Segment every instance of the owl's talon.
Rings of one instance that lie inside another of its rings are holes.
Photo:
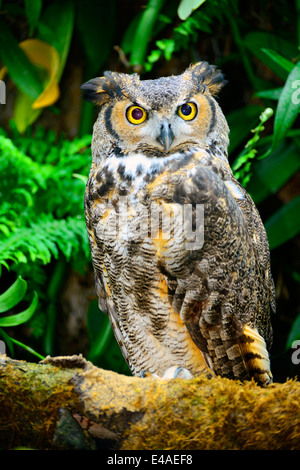
[[[141,374],[141,378],[151,377],[152,374],[150,372],[146,371],[142,371]]]
[[[210,380],[211,379],[215,376],[212,372],[210,372],[206,374],[205,377]]]
[[[180,373],[180,372],[184,370],[182,367],[177,367],[174,373],[174,378],[177,378]]]
[[[190,379],[193,377],[190,371],[187,369],[183,367],[179,366],[173,366],[166,370],[162,378],[165,379],[172,379],[177,378],[186,379]]]

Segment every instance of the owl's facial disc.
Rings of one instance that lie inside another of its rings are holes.
[[[178,153],[181,149],[192,148],[206,141],[210,129],[214,120],[213,107],[210,103],[211,98],[206,97],[202,92],[192,96],[183,93],[178,97],[169,100],[162,94],[161,98],[164,104],[158,106],[159,100],[156,95],[152,101],[142,96],[138,100],[136,96],[126,97],[122,100],[116,101],[112,107],[108,102],[106,110],[103,114],[106,124],[110,122],[110,127],[121,151],[126,155],[132,152],[142,152],[151,155],[165,156],[173,152]]]

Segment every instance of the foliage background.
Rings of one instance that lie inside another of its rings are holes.
[[[98,311],[84,221],[83,198],[85,183],[91,161],[89,148],[93,124],[97,111],[90,103],[83,102],[79,87],[84,81],[103,74],[106,69],[129,73],[137,71],[145,78],[181,73],[192,61],[205,60],[222,68],[228,82],[218,99],[231,127],[229,157],[236,176],[249,191],[260,211],[270,240],[272,269],[276,287],[277,312],[273,319],[274,341],[271,356],[273,374],[277,382],[299,374],[299,366],[291,361],[293,341],[300,340],[300,306],[299,237],[300,227],[299,152],[300,140],[298,90],[300,83],[300,2],[284,0],[201,0],[133,0],[84,0],[1,0],[0,5],[0,79],[5,82],[7,102],[0,104],[0,254],[1,276],[0,301],[0,335],[10,355],[32,361],[46,355],[75,354],[81,353],[101,367],[128,373],[105,316]]]

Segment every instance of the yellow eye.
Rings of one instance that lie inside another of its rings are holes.
[[[189,121],[195,118],[197,114],[197,107],[193,102],[189,102],[182,105],[178,108],[178,115],[183,119],[187,121]]]
[[[133,105],[128,108],[126,114],[128,121],[133,124],[139,124],[143,123],[146,119],[147,118],[147,114],[145,110],[139,106]]]

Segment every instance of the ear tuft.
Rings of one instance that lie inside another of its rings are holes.
[[[82,84],[80,88],[85,91],[83,98],[88,101],[90,101],[94,103],[99,106],[100,106],[109,100],[109,94],[105,91],[104,87],[105,83],[105,77],[99,77],[89,80],[89,81]]]
[[[192,81],[194,82],[199,90],[207,87],[212,96],[218,94],[222,87],[227,83],[221,71],[215,66],[208,63],[209,62],[199,62],[195,64],[190,66],[185,73],[191,74]]]
[[[107,102],[114,97],[121,98],[128,95],[133,88],[137,87],[139,80],[139,76],[136,74],[129,75],[121,73],[105,71],[103,77],[98,77],[90,80],[82,85],[81,89],[85,91],[83,98],[94,103],[99,106],[100,106]]]
[[[120,88],[118,83],[117,76],[120,74],[113,73],[106,71],[103,77],[98,77],[90,80],[79,87],[85,91],[83,98],[88,101],[92,102],[99,106],[100,106],[109,101],[110,98],[115,94],[120,92]]]

